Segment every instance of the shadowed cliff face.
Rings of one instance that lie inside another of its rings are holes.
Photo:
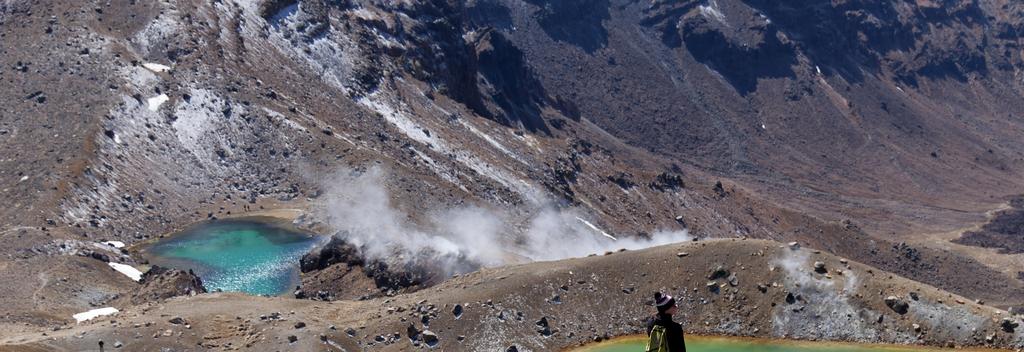
[[[578,47],[587,52],[592,53],[604,47],[607,43],[608,32],[602,22],[609,18],[609,2],[605,0],[524,0],[540,8],[534,14],[544,31],[554,40],[565,42]]]
[[[842,75],[845,80],[859,83],[865,74],[893,74],[904,83],[912,84],[921,78],[939,79],[950,78],[964,81],[970,73],[986,74],[991,61],[1005,68],[1019,64],[1019,56],[1001,49],[1017,46],[1011,38],[1020,26],[1019,20],[1001,20],[986,13],[984,7],[1003,13],[1011,13],[1010,5],[999,5],[971,0],[917,1],[844,1],[840,2],[810,1],[796,3],[758,0],[719,0],[657,3],[646,9],[643,24],[659,30],[665,43],[673,47],[685,42],[691,54],[703,63],[710,58],[706,45],[695,46],[692,42],[704,43],[713,40],[744,48],[742,52],[733,55],[759,60],[759,66],[769,66],[781,71],[796,63],[785,58],[794,52],[777,51],[769,54],[757,51],[761,46],[736,40],[736,35],[746,32],[768,38],[780,34],[792,49],[797,49],[817,66]],[[707,21],[716,22],[717,26],[709,26]]]
[[[493,106],[478,112],[486,116],[490,116],[507,125],[520,122],[527,130],[545,132],[549,131],[542,118],[540,109],[546,104],[543,89],[523,60],[522,53],[500,33],[490,30],[484,30],[475,40],[474,47],[479,66],[478,81],[478,89],[493,102]]]
[[[978,1],[970,0],[916,1],[848,1],[832,5],[812,2],[783,5],[777,2],[753,0],[748,4],[761,10],[781,27],[802,41],[810,57],[838,70],[848,79],[858,79],[855,68],[874,68],[875,73],[884,65],[905,83],[912,84],[919,78],[951,78],[963,81],[971,73],[985,74],[988,66],[987,46],[998,47],[1005,43],[988,42],[986,37],[995,33],[985,33],[991,24]]]
[[[531,132],[551,134],[543,116],[554,114],[572,118],[578,117],[573,104],[547,95],[544,88],[524,59],[522,52],[500,32],[492,28],[509,28],[508,10],[490,2],[479,2],[467,5],[459,2],[428,1],[395,8],[412,20],[409,25],[383,26],[382,30],[390,28],[390,33],[398,40],[408,41],[413,49],[385,51],[403,61],[417,78],[433,83],[440,92],[464,104],[478,114],[510,127],[521,128]],[[544,18],[559,18],[557,14],[546,14]],[[590,38],[588,34],[579,38]]]
[[[707,65],[726,78],[738,93],[744,96],[757,89],[758,79],[787,78],[796,78],[792,67],[797,64],[796,50],[791,44],[782,42],[786,37],[767,22],[755,22],[746,27],[734,30],[724,23],[724,15],[716,9],[707,8],[695,12],[691,12],[679,20],[677,32],[665,38],[680,38],[688,51],[696,60]]]
[[[856,195],[840,202],[864,203],[884,198],[931,202],[936,194],[963,196],[977,203],[1016,192],[1023,185],[1007,176],[1023,167],[1018,156],[1024,150],[1011,143],[1021,123],[1017,115],[1024,86],[1019,78],[1024,65],[1016,35],[1022,27],[1022,5],[1014,2],[989,0],[901,1],[818,1],[790,2],[750,0],[662,1],[649,2],[613,1],[605,5],[587,1],[574,8],[555,1],[497,1],[513,20],[513,29],[497,29],[519,48],[549,94],[568,97],[578,105],[581,115],[627,143],[667,157],[686,160],[733,175],[748,175],[761,181],[804,184],[826,192]],[[561,13],[565,19],[552,31],[549,13]],[[588,34],[590,38],[568,41],[556,33]],[[577,10],[596,5],[600,16],[588,16]],[[973,194],[981,183],[987,195]],[[961,169],[977,177],[962,178]],[[579,45],[589,41],[603,45]]]

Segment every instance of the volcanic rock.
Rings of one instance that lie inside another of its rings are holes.
[[[1003,318],[1000,323],[1000,327],[1004,330],[1003,331],[1010,333],[1013,333],[1018,326],[1019,328],[1019,323],[1016,321],[1010,318]]]
[[[813,265],[814,271],[820,274],[824,274],[828,272],[827,271],[825,264],[822,262],[815,262]]]
[[[149,302],[166,299],[177,296],[198,294],[207,292],[201,279],[192,272],[166,268],[158,266],[153,266],[150,270],[143,274],[139,282],[141,285],[132,293],[131,300],[134,303]]]
[[[439,340],[438,336],[433,332],[429,330],[424,330],[421,334],[422,339],[424,343],[431,347],[432,347],[438,344]]]
[[[895,312],[902,315],[908,312],[909,305],[906,301],[895,296],[887,296],[884,301],[886,305]]]

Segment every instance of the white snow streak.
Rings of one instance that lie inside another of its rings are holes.
[[[125,247],[125,243],[124,243],[120,241],[106,241],[101,243],[116,248],[121,248]]]
[[[74,314],[72,317],[79,323],[101,316],[111,315],[119,312],[116,308],[110,307],[101,308],[95,309],[85,312]]]
[[[134,281],[140,281],[141,277],[143,273],[137,269],[129,265],[111,262],[109,262],[108,265],[115,270],[129,277]]]
[[[143,63],[143,67],[157,73],[165,72],[170,71],[171,67],[164,65],[156,63],[150,63],[146,62],[148,63]]]
[[[160,94],[160,95],[148,99],[148,109],[151,111],[156,112],[162,104],[168,101],[169,97],[165,94]]]
[[[711,18],[723,24],[728,26],[725,15],[719,10],[718,4],[716,0],[710,0],[708,5],[702,5],[699,7],[701,14],[708,18]]]
[[[603,236],[615,241],[619,240],[617,238],[609,234],[591,223],[586,220],[582,218],[577,216],[576,219],[588,227],[595,231],[599,233]]]
[[[541,203],[542,195],[530,184],[508,174],[504,169],[496,167],[470,154],[465,153],[463,149],[454,147],[438,137],[436,133],[428,135],[421,126],[403,112],[394,108],[377,92],[367,97],[358,98],[357,102],[366,107],[381,114],[387,122],[411,139],[426,145],[443,155],[455,155],[454,159],[478,173],[499,183],[511,190],[523,196],[529,201],[537,204]]]

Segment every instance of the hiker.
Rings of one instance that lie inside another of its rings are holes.
[[[672,316],[676,313],[677,309],[676,302],[673,297],[657,291],[654,296],[655,306],[657,310],[657,314],[648,319],[647,326],[647,331],[649,338],[646,350],[648,352],[685,352],[685,343],[681,324],[673,321]]]

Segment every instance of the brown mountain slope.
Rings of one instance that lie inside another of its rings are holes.
[[[0,198],[8,205],[0,209],[0,277],[18,279],[34,266],[52,264],[62,275],[38,275],[5,288],[0,300],[13,303],[1,322],[51,327],[68,321],[67,313],[116,301],[136,288],[88,256],[100,240],[140,243],[202,220],[268,209],[312,210],[323,206],[339,172],[387,169],[383,184],[392,203],[415,223],[427,222],[432,210],[470,205],[503,210],[515,230],[545,208],[573,211],[613,236],[632,237],[685,228],[698,237],[751,237],[802,242],[970,297],[1005,307],[1024,303],[1024,283],[1005,263],[1022,263],[1024,256],[950,244],[962,230],[985,222],[987,213],[1021,192],[1021,54],[1022,8],[1015,2],[991,0],[810,2],[798,4],[754,0],[662,1],[240,1],[97,2],[84,6],[56,1],[11,0],[0,3]],[[140,265],[144,258],[112,253],[117,262]],[[94,293],[76,295],[85,286]]]
[[[688,333],[938,345],[1020,347],[1024,342],[1024,334],[1000,327],[1006,317],[1012,324],[1020,320],[997,309],[970,303],[963,298],[867,266],[809,249],[793,249],[776,242],[753,240],[711,240],[553,262],[542,262],[485,270],[448,280],[438,286],[411,294],[365,301],[323,302],[277,298],[244,297],[236,294],[210,294],[172,299],[133,308],[119,315],[57,331],[28,333],[3,339],[8,350],[78,350],[95,347],[101,339],[109,346],[119,341],[128,350],[175,348],[274,350],[284,348],[343,350],[415,350],[430,340],[443,350],[503,350],[512,345],[523,351],[553,350],[612,336],[641,332],[644,317],[650,313],[650,292],[664,289],[677,297]],[[423,330],[431,331],[437,340],[428,339]]]

